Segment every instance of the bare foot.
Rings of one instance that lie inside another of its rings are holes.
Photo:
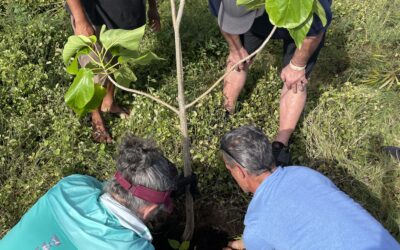
[[[92,112],[92,130],[93,128],[92,136],[95,141],[99,143],[112,143],[112,138],[108,132],[104,124],[104,122],[98,110]]]

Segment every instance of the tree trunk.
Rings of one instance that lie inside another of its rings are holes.
[[[178,90],[179,116],[180,124],[180,128],[182,136],[182,145],[184,164],[184,175],[189,177],[192,173],[191,163],[190,148],[190,140],[188,134],[186,107],[185,95],[184,90],[183,69],[182,54],[180,36],[179,28],[185,1],[181,0],[180,2],[178,15],[176,15],[176,7],[174,0],[171,0],[171,6],[173,21],[175,41],[176,59]],[[189,190],[189,187],[186,187],[186,207],[186,221],[185,228],[184,232],[182,236],[182,240],[191,240],[193,234],[194,228],[194,219],[193,198]]]

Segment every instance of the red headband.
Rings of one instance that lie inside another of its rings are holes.
[[[118,170],[114,176],[116,180],[125,190],[129,191],[133,196],[134,196],[144,200],[150,202],[157,204],[164,204],[165,207],[168,212],[172,212],[173,206],[173,205],[170,198],[171,191],[164,191],[166,192],[157,191],[141,185],[133,185],[123,177],[121,173]]]

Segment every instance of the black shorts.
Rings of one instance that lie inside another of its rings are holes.
[[[124,29],[128,30],[135,29],[142,26],[146,24],[146,4],[145,0],[98,0],[94,1],[90,0],[81,0],[82,5],[88,18],[92,25],[96,26],[100,26],[105,25],[109,29]],[[65,4],[68,13],[72,16],[72,14],[67,4]]]
[[[244,47],[247,51],[250,54],[260,47],[272,30],[274,26],[265,20],[265,14],[262,17],[256,18],[252,27],[249,31],[244,34],[240,35],[240,38]],[[290,61],[295,53],[296,47],[294,40],[290,36],[286,29],[277,29],[271,39],[279,39],[283,40],[283,67],[289,64]],[[316,62],[320,51],[323,46],[325,38],[325,32],[319,45],[307,62],[306,71],[306,76],[308,79]]]

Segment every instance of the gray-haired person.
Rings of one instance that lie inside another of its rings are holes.
[[[0,249],[54,249],[110,249],[130,249],[141,250],[154,249],[151,243],[153,237],[144,222],[156,216],[161,209],[171,210],[172,206],[170,194],[176,188],[177,180],[177,170],[155,147],[153,143],[131,136],[127,136],[120,145],[117,163],[117,170],[115,175],[110,181],[103,183],[92,177],[83,175],[71,175],[61,180],[36,202],[20,221],[0,242]]]
[[[228,170],[244,192],[250,192],[254,195],[248,207],[244,222],[245,226],[242,240],[230,242],[226,249],[244,249],[251,250],[274,249],[316,249],[367,250],[400,249],[400,245],[381,224],[357,203],[334,185],[328,178],[316,171],[306,167],[299,166],[279,167],[275,166],[270,142],[260,129],[250,126],[243,126],[225,134],[221,140],[220,148],[223,154],[223,159]]]

